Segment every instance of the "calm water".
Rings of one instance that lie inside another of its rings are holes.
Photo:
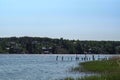
[[[81,59],[78,61],[75,60],[76,55],[50,55],[46,54],[48,55],[30,54],[32,55],[28,54],[22,54],[20,55],[16,54],[12,54],[8,55],[10,54],[3,55],[5,54],[1,54],[0,57],[0,80],[51,80],[60,79],[71,76],[76,77],[80,76],[79,77],[87,75],[92,75],[89,73],[78,73],[70,72],[71,67],[76,67],[79,62],[83,62],[82,59]],[[107,58],[113,55],[95,55],[95,59],[97,60],[97,58]],[[77,55],[78,56],[81,58],[83,57],[86,55]],[[56,56],[60,56],[58,58],[58,61],[56,61]],[[87,55],[90,58],[92,58],[92,55]],[[62,56],[63,56],[63,62],[62,60]]]

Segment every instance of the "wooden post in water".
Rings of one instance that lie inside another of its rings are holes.
[[[75,59],[77,62],[77,53]]]
[[[98,53],[98,60],[100,60],[100,55]]]
[[[56,56],[56,61],[58,61],[58,56]]]
[[[91,60],[89,56],[89,62]]]
[[[83,61],[83,57],[81,57],[82,62]]]
[[[76,59],[77,62],[79,59],[79,57],[77,55],[75,59]]]
[[[94,62],[95,58],[94,55],[92,55],[92,59]]]
[[[75,58],[76,62],[78,60],[77,53]]]
[[[85,52],[85,59],[84,57],[85,61],[87,61],[87,56]]]
[[[72,62],[72,58],[71,56],[71,60]]]
[[[63,62],[64,58],[63,55],[61,59]]]

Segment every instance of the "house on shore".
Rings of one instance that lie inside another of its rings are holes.
[[[52,54],[52,47],[42,47],[42,54]]]

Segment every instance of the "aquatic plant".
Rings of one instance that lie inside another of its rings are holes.
[[[93,72],[97,73],[95,72],[99,73],[99,75],[91,76],[87,77],[89,76],[86,76],[82,78],[75,78],[77,79],[69,78],[64,79],[66,80],[70,80],[68,79],[73,80],[120,80],[120,62],[119,64],[120,57],[114,57],[109,60],[95,61],[86,62],[80,63],[78,67],[73,68],[72,70],[81,72],[81,70],[86,71]]]

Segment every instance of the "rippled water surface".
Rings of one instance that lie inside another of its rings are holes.
[[[81,76],[90,75],[90,73],[78,73],[70,72],[70,68],[76,66],[80,62],[84,62],[80,59],[78,61],[75,60],[76,55],[55,55],[49,54],[50,55],[46,54],[46,55],[41,54],[43,55],[35,54],[20,54],[22,55],[14,54],[1,54],[0,57],[0,80],[48,80],[63,79],[63,78],[71,76],[76,77]],[[95,59],[99,58],[99,57],[103,58],[107,58],[113,55],[95,55]],[[77,55],[79,58],[81,58],[85,56],[86,55]],[[90,59],[91,61],[92,56],[93,55],[87,55]],[[56,56],[58,56],[58,60],[56,62]],[[63,60],[62,61],[62,56],[63,56]]]

